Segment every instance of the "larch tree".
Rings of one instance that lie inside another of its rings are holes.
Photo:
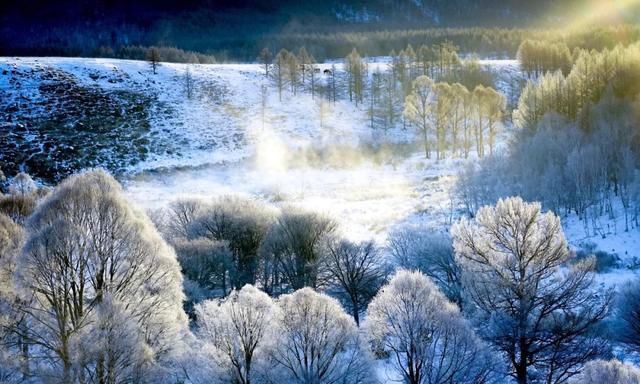
[[[323,384],[342,383],[359,384],[372,382],[371,355],[366,345],[359,335],[358,329],[353,319],[345,313],[337,301],[323,294],[315,292],[310,288],[304,288],[282,297],[277,301],[278,311],[275,333],[277,337],[269,353],[274,367],[270,373],[271,382],[280,382],[306,384],[310,383]]]
[[[129,205],[118,183],[103,170],[91,170],[72,176],[64,181],[41,202],[29,221],[26,245],[18,259],[17,278],[23,305],[19,308],[30,325],[20,333],[37,351],[34,355],[44,359],[57,382],[70,383],[90,375],[96,382],[105,383],[135,380],[160,361],[176,342],[176,337],[187,328],[186,316],[182,308],[182,276],[174,252],[162,239],[146,216]]]
[[[302,80],[303,87],[306,83],[307,74],[311,71],[312,73],[313,69],[311,67],[312,62],[311,57],[304,46],[299,49],[299,51],[297,56],[297,60],[299,64]]]
[[[462,268],[464,291],[475,308],[477,325],[482,335],[504,354],[511,366],[511,374],[518,383],[525,384],[535,379],[540,379],[550,383],[562,382],[579,372],[582,365],[605,351],[605,342],[592,333],[607,314],[611,298],[610,292],[596,292],[593,288],[593,260],[580,261],[574,264],[558,217],[550,212],[542,213],[540,203],[527,203],[518,197],[501,200],[494,206],[485,206],[479,209],[473,220],[463,220],[451,228],[456,256]]]
[[[355,48],[354,48],[350,54],[346,57],[344,66],[348,77],[348,88],[350,101],[355,100],[356,106],[363,101],[365,83],[365,79],[367,74],[367,66]]]
[[[265,77],[269,77],[269,68],[272,62],[273,58],[273,56],[271,52],[268,47],[264,47],[261,51],[258,57],[258,61],[264,66],[265,73]]]
[[[392,277],[388,284],[381,289],[368,307],[365,327],[375,351],[390,354],[393,368],[406,384],[417,384],[477,383],[485,381],[492,372],[494,359],[454,304],[448,301],[431,280],[420,273],[401,270]]]
[[[208,301],[196,306],[197,326],[197,335],[215,348],[219,349],[224,357],[223,367],[229,374],[230,381],[241,384],[250,384],[258,381],[253,378],[259,375],[256,371],[264,367],[269,339],[279,336],[273,335],[274,323],[276,319],[277,309],[271,298],[265,293],[250,285],[246,285],[240,291],[233,291],[223,302]]]
[[[282,101],[282,93],[283,89],[286,85],[288,70],[288,62],[289,52],[282,48],[275,57],[273,64],[273,68],[272,75],[276,84],[278,91],[279,101]]]
[[[434,97],[435,90],[434,89],[435,85],[433,81],[426,76],[419,76],[413,83],[413,91],[406,97],[404,113],[407,119],[411,121],[419,130],[422,133],[424,149],[426,159],[430,158],[431,153],[430,136],[430,123],[431,109],[430,105]]]
[[[484,108],[487,119],[488,133],[488,143],[491,156],[494,152],[498,124],[501,122],[506,104],[506,98],[499,92],[490,87],[485,88],[484,101]]]
[[[473,118],[472,118],[474,130],[475,143],[476,150],[478,157],[484,157],[484,133],[486,125],[486,108],[487,88],[482,85],[478,85],[472,92],[472,112]]]
[[[161,59],[159,50],[155,47],[152,47],[147,50],[146,57],[147,60],[152,69],[154,76],[157,72],[157,68],[160,64]]]
[[[450,123],[451,116],[451,112],[454,106],[454,98],[449,84],[443,82],[435,84],[432,103],[429,105],[431,113],[429,115],[430,124],[433,126],[436,134],[436,158],[440,160],[446,157],[447,142],[446,141]]]
[[[452,98],[452,104],[450,118],[450,130],[451,152],[453,157],[458,156],[461,141],[460,132],[462,129],[464,134],[467,116],[465,116],[465,100],[468,96],[469,92],[466,87],[458,83],[452,84],[450,89]]]
[[[297,95],[297,90],[300,83],[300,76],[302,71],[301,69],[301,65],[298,58],[294,53],[290,52],[286,58],[287,81],[291,87],[291,91],[293,95]]]

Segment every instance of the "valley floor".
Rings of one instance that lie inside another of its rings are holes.
[[[4,114],[1,137],[6,148],[18,148],[29,155],[22,160],[42,159],[66,170],[73,169],[76,156],[86,157],[85,166],[107,166],[123,183],[130,199],[146,209],[158,208],[178,198],[191,197],[212,198],[225,195],[240,194],[258,198],[277,206],[292,205],[328,214],[339,221],[344,235],[355,240],[374,239],[382,245],[390,232],[405,226],[419,226],[444,231],[462,214],[450,194],[457,175],[468,159],[427,160],[415,142],[415,132],[400,125],[387,131],[370,129],[366,105],[355,106],[344,94],[335,104],[301,90],[294,95],[287,89],[283,90],[282,102],[274,85],[266,80],[263,66],[250,64],[206,65],[162,64],[154,75],[146,62],[108,59],[46,58],[0,58],[0,111]],[[637,228],[625,233],[623,217],[602,223],[603,235],[587,236],[581,222],[574,217],[564,218],[565,231],[574,249],[591,242],[601,250],[619,255],[623,261],[621,268],[600,275],[604,284],[618,284],[634,275],[635,260],[640,258],[640,233]],[[63,132],[34,129],[52,114],[71,132],[87,124],[100,124],[91,119],[92,115],[103,116],[110,109],[121,109],[121,116],[127,116],[131,110],[140,111],[139,121],[132,121],[125,125],[115,117],[108,132],[98,138],[111,135],[121,144],[117,152],[91,133],[53,145]],[[511,60],[483,61],[497,72],[497,87],[507,93],[514,77],[520,76],[516,62]],[[96,111],[66,110],[65,97],[71,105],[78,95],[108,95],[109,99],[93,102]],[[327,84],[331,64],[322,64],[318,75],[320,88]],[[193,82],[193,94],[189,98],[185,85],[188,72]],[[385,59],[377,59],[372,67],[386,68]],[[134,137],[133,133],[142,123],[149,124]],[[21,134],[10,133],[16,127],[21,127]],[[5,152],[5,162],[14,156]],[[60,87],[69,81],[74,87]],[[263,86],[268,90],[263,98]]]

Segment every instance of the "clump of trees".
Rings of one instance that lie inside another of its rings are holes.
[[[640,206],[640,178],[638,174],[639,136],[636,127],[638,121],[635,97],[640,91],[633,67],[640,65],[637,44],[598,52],[577,51],[574,65],[566,76],[560,71],[541,75],[536,82],[530,81],[524,89],[513,117],[517,130],[506,154],[498,160],[491,159],[482,162],[479,166],[471,165],[461,172],[454,193],[472,215],[480,205],[492,204],[500,197],[517,195],[529,200],[542,202],[544,206],[562,214],[575,213],[582,221],[586,234],[604,236],[622,229],[626,231],[638,226]],[[601,222],[605,216],[612,225],[606,226]]]
[[[501,122],[505,107],[505,97],[493,89],[479,85],[471,92],[461,84],[436,83],[426,76],[420,76],[413,83],[411,93],[406,97],[404,115],[419,131],[423,141],[426,159],[430,157],[435,146],[437,159],[445,159],[448,149],[454,157],[460,152],[466,159],[474,146],[479,157],[483,157],[485,152],[485,141],[489,146],[490,155],[494,152],[496,138],[498,127]]]
[[[576,60],[567,75],[560,71],[547,72],[536,81],[529,81],[523,91],[513,117],[515,124],[522,129],[535,130],[537,123],[541,121],[543,117],[550,113],[555,113],[573,121],[577,120],[582,129],[589,130],[591,121],[589,113],[592,106],[600,101],[607,92],[613,96],[624,99],[631,99],[640,92],[640,81],[634,74],[634,70],[640,63],[640,46],[635,44],[628,47],[616,46],[615,48],[598,51],[579,50],[574,55]]]
[[[223,197],[211,201],[179,200],[153,216],[173,252],[146,215],[130,205],[117,182],[102,170],[91,170],[69,177],[44,197],[26,175],[15,179],[10,190],[40,199],[34,211],[22,223],[0,213],[0,378],[8,384],[41,380],[71,384],[87,382],[221,383],[330,382],[368,383],[375,381],[374,359],[385,359],[395,375],[410,383],[502,383],[508,374],[520,383],[539,381],[562,382],[573,380],[589,382],[635,380],[637,368],[614,361],[591,360],[610,357],[610,339],[600,330],[612,304],[612,292],[593,289],[593,259],[578,260],[569,252],[557,215],[541,212],[541,205],[513,197],[480,209],[472,219],[455,224],[450,235],[417,229],[402,230],[391,234],[387,249],[397,270],[393,276],[380,247],[370,242],[355,243],[338,237],[336,222],[324,216],[289,208],[277,213],[250,199]],[[619,341],[632,350],[637,350],[637,288],[634,282],[617,298],[614,324]],[[193,323],[189,330],[184,300]]]
[[[529,77],[542,75],[548,72],[555,72],[559,70],[564,74],[568,74],[571,69],[573,62],[573,57],[568,47],[565,43],[561,42],[539,41],[525,40],[518,49],[517,55],[521,68]]]

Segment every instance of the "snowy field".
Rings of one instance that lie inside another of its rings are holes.
[[[126,90],[146,95],[155,101],[149,109],[149,140],[161,143],[141,160],[121,165],[125,171],[119,176],[131,200],[147,209],[161,207],[178,198],[191,197],[212,198],[225,195],[240,194],[263,200],[277,207],[292,205],[328,214],[338,220],[343,235],[356,240],[374,239],[382,245],[391,231],[407,225],[425,227],[446,231],[459,214],[458,207],[453,206],[450,191],[465,161],[460,159],[426,160],[419,148],[411,145],[415,140],[415,133],[399,126],[386,132],[370,130],[366,104],[357,106],[343,97],[335,103],[327,102],[323,105],[307,91],[293,95],[285,88],[280,102],[275,86],[266,80],[263,66],[248,64],[192,65],[162,63],[155,76],[146,62],[104,59],[51,58],[0,58],[0,87],[5,104],[22,99],[37,100],[41,97],[37,84],[44,79],[25,76],[39,68],[54,68],[70,75],[81,85],[110,92]],[[604,223],[605,236],[586,236],[582,223],[571,217],[564,220],[567,236],[575,248],[591,242],[600,250],[617,253],[623,261],[623,267],[600,276],[605,283],[618,283],[636,273],[627,268],[640,258],[640,233],[636,230],[624,232],[623,221]],[[488,60],[481,62],[496,72],[498,88],[507,95],[515,78],[521,77],[516,60]],[[195,91],[190,99],[186,95],[185,74],[188,69],[193,79]],[[383,145],[403,149],[400,155],[371,150]],[[369,68],[385,70],[388,66],[384,58],[376,58]],[[322,64],[318,75],[321,86],[329,80],[323,72],[332,64]],[[12,73],[22,73],[22,86],[17,89],[12,79]],[[509,133],[508,125],[502,132],[503,146]],[[262,93],[263,85],[268,88],[264,105]],[[48,114],[45,109],[33,113]]]

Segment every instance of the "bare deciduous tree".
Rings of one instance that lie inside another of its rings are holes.
[[[327,252],[326,247],[328,238],[336,231],[336,224],[333,220],[317,214],[290,209],[281,214],[270,229],[262,249],[265,257],[274,261],[279,271],[290,289],[296,290],[308,286],[314,288],[320,287],[325,283],[326,275],[324,270]]]
[[[385,281],[388,271],[378,249],[373,242],[353,243],[346,240],[331,242],[328,248],[328,270],[332,286],[329,291],[336,295],[345,306],[353,317],[357,325],[360,325],[360,315]]]

